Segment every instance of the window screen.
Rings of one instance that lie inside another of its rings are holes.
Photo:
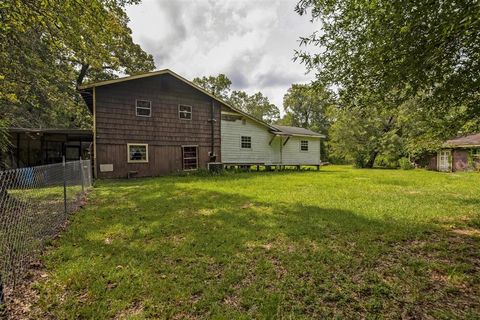
[[[198,167],[198,150],[197,146],[184,146],[183,149],[183,169],[186,170],[196,170]]]
[[[148,162],[148,145],[146,144],[128,144],[128,162]]]
[[[308,151],[308,142],[307,140],[303,140],[301,141],[300,142],[300,150],[303,151]]]
[[[187,105],[179,105],[179,117],[180,119],[191,120],[192,118],[192,107]]]
[[[248,149],[252,148],[251,147],[251,137],[249,136],[242,136],[241,139],[241,148]]]
[[[141,100],[136,100],[136,114],[137,116],[150,117],[151,115],[151,101]]]

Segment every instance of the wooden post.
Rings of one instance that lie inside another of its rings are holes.
[[[94,168],[93,172],[95,180],[98,176],[97,167],[97,150],[96,139],[97,135],[96,118],[96,89],[97,88],[93,87],[93,135],[93,164]]]

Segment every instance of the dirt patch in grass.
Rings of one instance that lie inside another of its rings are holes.
[[[40,279],[44,280],[48,277],[44,265],[39,261],[31,262],[27,274],[21,279],[20,279],[14,288],[10,287],[6,287],[4,290],[5,298],[4,310],[0,310],[0,319],[48,319],[48,317],[40,316],[40,310],[34,306],[39,299],[38,292],[34,289],[33,284]]]

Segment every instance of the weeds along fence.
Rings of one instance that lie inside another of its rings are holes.
[[[4,303],[5,293],[12,293],[18,284],[27,275],[31,265],[47,242],[53,239],[64,227],[70,214],[76,210],[84,201],[84,197],[87,190],[92,184],[91,165],[89,160],[75,161],[3,171],[0,172],[0,304]]]

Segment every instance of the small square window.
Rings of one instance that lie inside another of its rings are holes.
[[[300,150],[303,151],[308,151],[309,145],[308,147],[308,142],[307,140],[303,140],[301,141],[300,142]]]
[[[148,144],[127,144],[128,158],[128,162],[131,163],[147,163],[148,161]]]
[[[242,136],[241,139],[241,148],[244,149],[251,149],[251,137],[249,136]]]
[[[151,101],[143,100],[136,100],[136,116],[147,117],[151,117]]]
[[[479,157],[480,159],[480,149],[476,149],[474,150],[473,151],[473,156],[475,157]]]
[[[191,120],[192,118],[192,106],[184,105],[179,105],[179,109],[178,107],[179,113],[179,118],[185,120]]]

